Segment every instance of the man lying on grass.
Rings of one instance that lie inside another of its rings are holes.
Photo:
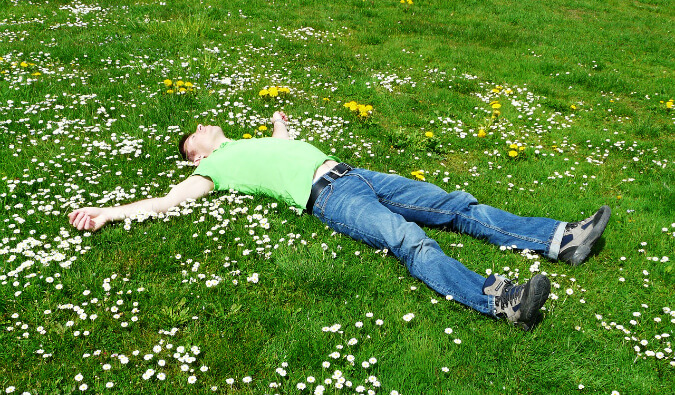
[[[537,274],[526,284],[518,285],[501,276],[493,274],[486,279],[445,254],[436,241],[428,237],[419,225],[442,227],[483,239],[497,245],[532,250],[551,259],[578,265],[588,257],[592,247],[602,234],[610,216],[610,208],[604,205],[592,216],[580,222],[568,223],[546,218],[525,218],[485,205],[478,204],[474,197],[462,191],[449,193],[432,184],[353,167],[325,154],[306,142],[291,140],[286,127],[287,116],[282,112],[275,112],[272,118],[273,133],[271,138],[234,140],[227,139],[220,127],[199,125],[195,132],[183,137],[179,144],[181,155],[198,166],[192,175],[176,186],[164,197],[152,198],[121,206],[100,208],[88,207],[75,210],[69,214],[69,222],[79,230],[99,230],[105,223],[121,220],[139,212],[164,212],[186,200],[201,198],[213,190],[235,190],[245,193],[269,195],[290,205],[305,209],[335,230],[379,249],[387,249],[403,262],[411,274],[438,292],[487,315],[502,317],[527,331],[531,328],[550,293],[550,281],[545,275]]]

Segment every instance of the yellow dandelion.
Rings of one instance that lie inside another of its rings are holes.
[[[185,87],[189,88],[193,87],[193,83],[189,82],[185,82]]]
[[[24,67],[28,67],[28,64],[26,62],[22,62],[21,61],[20,66],[26,68]]]
[[[430,131],[429,131],[425,133],[425,136],[429,138],[433,137],[434,135],[434,133]]]
[[[518,147],[518,145],[516,144],[511,144],[510,143],[509,148],[513,149],[517,149]]]
[[[522,151],[526,149],[525,148],[524,146],[520,146],[518,149],[520,150],[518,151]]]
[[[573,110],[576,110],[577,108],[577,106],[573,104],[569,107]]]
[[[180,88],[179,89],[179,93],[184,93],[188,90],[186,88],[182,87]]]
[[[667,102],[666,103],[666,108],[668,109],[672,109],[674,104],[673,100],[672,99]]]
[[[512,150],[508,152],[508,155],[511,157],[516,157],[518,156],[518,152],[514,150]]]
[[[371,111],[373,110],[373,106],[371,105],[366,105],[365,107],[366,111]]]
[[[507,95],[509,95],[513,93],[514,92],[510,89],[507,89],[503,92]]]
[[[283,88],[279,88],[279,92],[284,93],[290,93],[290,89],[287,87],[281,87]]]
[[[406,0],[400,0],[401,5],[402,4],[405,4],[406,2]]]
[[[185,82],[181,80],[180,80],[175,83],[176,87],[183,87],[185,84]]]
[[[268,130],[267,126],[263,125],[259,126],[258,130],[260,131],[264,131]]]
[[[244,133],[242,137],[245,139],[251,139],[252,137],[252,135],[248,133]]]
[[[265,96],[267,96],[269,93],[267,89],[263,89],[259,91],[258,95],[262,97]]]
[[[269,95],[272,97],[277,97],[279,95],[279,91],[277,87],[272,87],[268,89]]]
[[[330,101],[331,99],[326,97],[322,99],[324,100],[322,101]]]
[[[174,84],[173,83],[171,79],[166,79],[162,82],[164,83],[166,87],[170,87]]]
[[[344,107],[346,107],[352,111],[356,111],[357,109],[357,104],[355,101],[351,101],[349,102],[344,104]]]
[[[174,92],[174,90],[170,89],[165,92],[168,94],[173,94]]]
[[[361,117],[365,117],[364,118],[369,116],[369,113],[367,112],[359,112],[359,116]]]
[[[36,72],[32,73],[32,76],[39,76],[42,74],[39,72]]]
[[[357,107],[357,111],[362,112],[367,112],[366,107],[366,106],[362,104],[358,104]]]
[[[417,179],[423,181],[425,181],[424,172],[423,170],[419,170],[411,172],[411,176],[412,175]]]
[[[407,4],[412,5],[413,4],[413,0],[407,0]]]
[[[492,117],[497,117],[501,115],[501,112],[498,110],[494,110],[492,115],[494,116]]]
[[[486,137],[486,133],[484,129],[480,129],[478,132],[477,136],[481,138]]]
[[[497,102],[493,102],[492,101],[491,106],[493,109],[497,109],[501,108],[501,104]]]

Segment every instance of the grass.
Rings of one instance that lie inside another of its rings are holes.
[[[675,98],[672,21],[675,13],[668,1],[566,2],[416,1],[412,4],[353,0],[343,2],[295,1],[52,1],[47,4],[0,0],[0,203],[4,208],[0,241],[0,390],[21,393],[121,392],[126,393],[314,393],[321,384],[327,393],[353,392],[402,393],[673,393],[675,356],[672,351],[675,226],[674,161],[675,112],[667,106]],[[192,171],[179,160],[175,147],[179,136],[199,123],[224,125],[231,138],[252,134],[280,107],[290,115],[293,133],[355,165],[414,178],[413,171],[447,190],[464,189],[485,203],[522,215],[578,220],[607,203],[614,214],[597,251],[585,265],[574,267],[498,248],[473,238],[436,229],[426,229],[448,253],[478,273],[497,272],[525,280],[537,272],[547,272],[555,285],[541,324],[528,334],[444,299],[410,276],[394,258],[326,229],[320,222],[266,198],[220,193],[186,205],[170,217],[120,222],[91,235],[69,228],[65,215],[76,206],[119,204],[165,193]],[[352,100],[375,107],[371,116],[361,120],[342,105]],[[196,89],[181,95],[168,93],[163,80],[192,82]],[[264,100],[257,93],[268,86],[289,86],[290,96]],[[509,157],[510,144],[523,146],[517,157]],[[495,100],[501,114],[492,119]]]

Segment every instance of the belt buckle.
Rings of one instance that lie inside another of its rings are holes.
[[[335,174],[339,178],[343,176],[348,172],[352,170],[351,166],[341,163],[339,164],[330,170],[330,174],[331,173]],[[336,170],[337,167],[341,165],[345,165],[346,167],[346,169],[341,173],[337,171]]]

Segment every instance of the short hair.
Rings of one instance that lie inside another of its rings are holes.
[[[192,132],[183,135],[180,140],[178,144],[179,151],[182,158],[187,161],[189,160],[187,151],[186,151],[185,147],[185,143],[188,138],[194,133]]]

